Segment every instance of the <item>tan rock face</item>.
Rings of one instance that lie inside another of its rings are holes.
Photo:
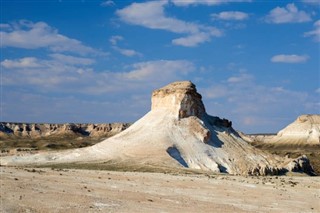
[[[180,82],[175,82],[164,87],[154,91],[152,95],[152,105],[151,109],[154,110],[160,109],[164,109],[174,114],[179,118],[183,118],[191,116],[195,116],[199,118],[203,116],[205,112],[205,108],[203,104],[201,99],[201,95],[197,92],[194,84],[189,81],[182,81]]]

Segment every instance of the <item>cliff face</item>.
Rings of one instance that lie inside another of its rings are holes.
[[[24,123],[20,123],[0,122],[0,136],[14,137],[38,138],[43,137],[54,136],[73,135],[77,136],[100,137],[109,137],[118,133],[124,130],[131,125],[128,123],[117,123],[95,124],[76,124],[72,123],[60,124],[46,124]]]
[[[152,105],[151,110],[163,109],[175,115],[179,119],[191,116],[202,117],[205,112],[205,108],[201,100],[202,98],[200,94],[196,92],[195,85],[188,81],[184,81],[182,82],[176,82],[154,91],[152,95]]]

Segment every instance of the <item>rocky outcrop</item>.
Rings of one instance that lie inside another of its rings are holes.
[[[319,144],[320,146],[320,115],[314,115],[316,114],[312,115],[302,115],[298,117],[295,121],[283,129],[284,130],[279,131],[276,137],[271,140],[276,141],[277,141],[281,142],[281,138],[283,141],[285,140],[292,143],[302,143],[300,142],[307,144]]]
[[[320,145],[320,114],[308,114],[306,115],[302,115],[297,118],[294,122],[288,125],[288,126],[281,130],[276,134],[263,134],[247,135],[243,134],[242,136],[249,142],[261,143],[275,145],[286,145],[307,146]]]
[[[196,92],[195,85],[188,81],[181,82],[175,82],[160,89],[156,90],[152,93],[152,105],[151,110],[163,109],[175,115],[179,119],[191,116],[202,117],[205,113],[205,108],[202,102],[202,98],[200,94]]]
[[[151,165],[155,167],[188,168],[220,173],[248,175],[274,175],[289,171],[312,173],[312,168],[308,162],[275,156],[264,152],[255,148],[241,138],[239,134],[232,128],[232,123],[226,119],[208,115],[205,110],[201,97],[194,84],[188,81],[175,82],[152,92],[152,110],[124,131],[93,146],[64,152],[39,154],[30,156],[1,158],[1,163],[5,165],[34,164],[83,163],[92,162],[96,163],[109,161],[142,165]]]
[[[128,123],[116,123],[94,124],[76,124],[72,123],[60,124],[46,124],[24,123],[20,123],[0,122],[0,136],[16,137],[21,138],[26,138],[24,137],[32,138],[36,138],[54,136],[60,136],[67,135],[72,136],[72,135],[84,137],[109,137],[114,135],[128,128],[131,125]]]
[[[310,174],[313,174],[313,170],[312,166],[311,166],[308,158],[304,155],[303,155],[290,162],[287,166],[288,171],[295,172],[302,172]]]

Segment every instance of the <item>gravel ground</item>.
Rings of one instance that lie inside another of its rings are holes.
[[[0,167],[1,174],[0,207],[0,212],[320,212],[320,177],[292,176],[285,176],[247,177],[224,175],[167,174],[159,173],[126,172],[108,171],[64,169]]]

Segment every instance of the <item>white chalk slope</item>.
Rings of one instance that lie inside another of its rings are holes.
[[[1,158],[1,165],[38,164],[49,164],[77,162],[104,162],[110,160],[124,162],[136,162],[142,164],[148,164],[180,168],[182,167],[234,174],[252,174],[256,175],[277,174],[284,171],[301,171],[305,170],[304,166],[309,165],[307,159],[303,157],[292,161],[292,159],[285,159],[268,154],[256,149],[242,139],[238,134],[231,126],[231,122],[206,114],[204,106],[201,99],[201,95],[197,93],[195,86],[190,81],[174,82],[152,93],[152,107],[151,111],[127,129],[117,135],[91,147],[61,152],[39,154],[21,157],[11,157]]]
[[[272,142],[284,143],[305,144],[320,144],[320,115],[319,115],[313,114],[315,115],[302,115],[298,117],[295,121],[282,130],[278,132],[277,136],[272,139]]]

